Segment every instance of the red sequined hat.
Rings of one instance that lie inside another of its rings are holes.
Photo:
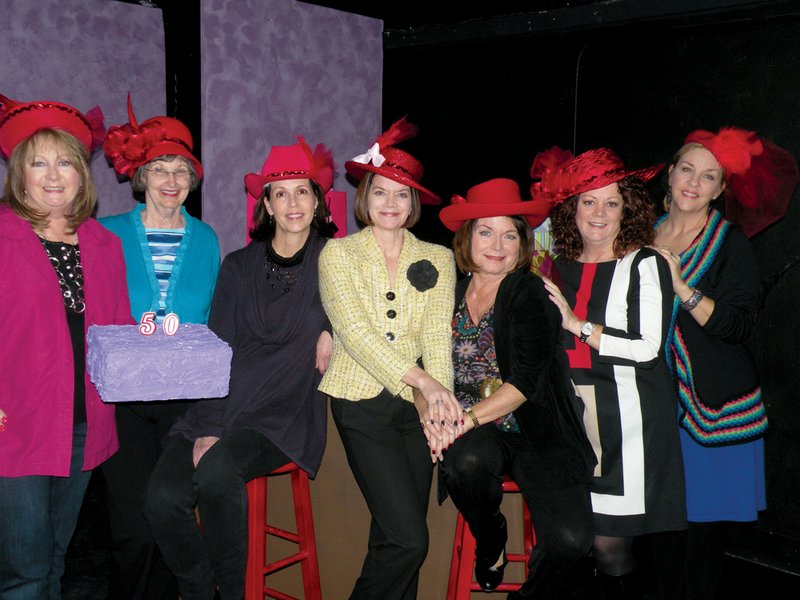
[[[244,176],[245,186],[249,195],[256,199],[260,196],[267,184],[276,181],[299,179],[309,179],[314,181],[321,187],[324,195],[331,189],[334,176],[334,166],[332,154],[324,145],[318,143],[313,152],[303,136],[297,136],[298,144],[287,146],[273,146],[259,173],[250,173]]]
[[[549,203],[540,200],[522,201],[518,184],[511,179],[497,178],[473,186],[467,191],[466,198],[458,195],[453,195],[450,205],[442,209],[439,214],[440,219],[445,226],[452,231],[457,231],[465,221],[475,219],[499,216],[523,216],[532,227],[536,227],[542,223],[549,213],[550,207]]]
[[[759,137],[755,132],[733,127],[723,127],[716,134],[705,130],[695,130],[687,136],[684,143],[697,143],[709,150],[723,169],[726,175],[725,218],[735,223],[749,238],[784,216],[800,179],[795,158],[792,154],[767,140]]]
[[[59,102],[49,101],[19,102],[0,95],[0,149],[7,158],[19,143],[38,131],[44,129],[57,129],[67,132],[77,139],[91,152],[101,143],[104,134],[103,117],[102,111],[97,106],[84,114],[73,107]]]
[[[203,176],[202,165],[192,153],[193,147],[193,139],[190,131],[182,122],[171,117],[163,116],[152,117],[139,124],[135,118],[129,92],[127,102],[129,122],[123,125],[110,127],[103,145],[104,151],[118,174],[132,177],[138,168],[159,157],[167,155],[178,155],[192,162],[199,179]]]
[[[625,168],[620,158],[611,150],[603,148],[589,150],[573,158],[570,152],[554,147],[535,156],[530,172],[532,178],[541,180],[531,185],[531,194],[534,199],[548,202],[552,205],[560,203],[573,196],[587,191],[604,187],[630,176],[637,177],[646,182],[653,178],[663,167],[664,163],[637,170],[630,170]]]
[[[373,145],[363,154],[357,156],[345,163],[345,168],[348,174],[360,181],[369,171],[420,191],[420,203],[436,205],[441,203],[441,198],[420,184],[424,171],[422,164],[410,154],[392,146],[417,134],[417,128],[411,124],[404,117],[391,125],[389,129],[378,137]]]

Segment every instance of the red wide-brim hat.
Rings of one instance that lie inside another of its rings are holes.
[[[536,156],[531,171],[531,176],[541,179],[530,187],[533,199],[548,202],[552,205],[558,204],[571,197],[592,190],[599,189],[628,177],[639,177],[644,183],[650,180],[664,168],[664,163],[644,168],[632,170],[626,168],[620,158],[612,151],[606,148],[601,148],[589,150],[573,158],[569,153],[555,147]]]
[[[9,157],[17,145],[38,131],[45,129],[56,129],[64,131],[79,140],[89,152],[98,146],[104,135],[103,116],[99,107],[95,107],[85,114],[73,107],[63,103],[51,101],[19,102],[0,95],[0,149],[5,156]]]
[[[187,126],[177,119],[165,116],[152,117],[139,124],[133,112],[130,94],[128,94],[127,104],[129,123],[110,127],[103,145],[103,150],[118,174],[132,177],[138,168],[162,156],[173,155],[180,156],[191,162],[199,179],[203,178],[203,169],[201,163],[193,154],[193,138]]]
[[[441,198],[419,183],[424,172],[422,164],[410,154],[400,149],[391,146],[387,146],[380,149],[380,159],[365,154],[345,163],[345,169],[347,173],[360,182],[368,172],[383,176],[394,181],[415,189],[419,192],[421,204],[437,205],[441,203]],[[369,162],[360,162],[365,159]]]
[[[273,146],[259,173],[250,173],[245,175],[244,180],[248,195],[256,199],[260,197],[266,185],[276,181],[303,179],[314,180],[326,195],[332,186],[334,177],[334,165],[331,153],[324,145],[318,144],[313,151],[302,136],[297,136],[298,144],[286,146]]]
[[[452,231],[457,231],[465,222],[475,219],[502,216],[522,216],[534,228],[541,224],[547,217],[551,207],[548,202],[534,200],[522,201],[519,186],[515,181],[504,178],[497,178],[473,186],[467,192],[466,198],[456,195],[452,197],[451,204],[440,211],[439,216],[443,224]]]

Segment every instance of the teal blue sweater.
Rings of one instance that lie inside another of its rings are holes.
[[[217,237],[210,226],[192,217],[182,208],[182,212],[186,222],[186,228],[173,266],[166,300],[167,312],[175,312],[183,323],[206,323],[220,265],[220,255]],[[157,310],[159,301],[159,288],[156,278],[151,255],[141,217],[144,204],[128,212],[99,219],[100,223],[121,239],[125,259],[132,316],[138,323],[144,312]]]

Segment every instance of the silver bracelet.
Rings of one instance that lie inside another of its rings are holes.
[[[684,302],[681,302],[681,308],[687,311],[692,311],[698,304],[704,296],[702,292],[699,288],[695,288],[692,294],[689,299]]]

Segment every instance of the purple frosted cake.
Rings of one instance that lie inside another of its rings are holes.
[[[145,336],[140,333],[137,325],[123,325],[91,326],[88,331],[87,367],[92,381],[105,402],[129,402],[223,397],[228,394],[232,349],[203,324],[181,324],[174,336],[168,336],[159,328],[153,335]]]

